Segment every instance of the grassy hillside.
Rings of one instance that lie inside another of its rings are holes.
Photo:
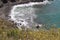
[[[20,30],[14,27],[16,27],[15,24],[14,26],[12,22],[9,22],[3,19],[0,19],[0,40],[60,40],[60,28],[55,29],[57,28],[52,28],[49,30],[40,29],[39,31],[33,31],[28,29],[26,30]]]

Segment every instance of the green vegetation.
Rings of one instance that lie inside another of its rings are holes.
[[[21,30],[17,29],[15,25],[14,26],[12,22],[5,21],[7,20],[0,19],[0,40],[60,40],[60,28],[52,28],[48,30],[41,29],[38,31],[33,31],[28,29],[26,30]]]

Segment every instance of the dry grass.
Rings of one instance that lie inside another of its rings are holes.
[[[60,40],[60,28],[55,29],[57,28],[52,28],[49,30],[40,29],[39,31],[34,31],[27,29],[26,31],[24,30],[20,30],[16,28],[14,28],[15,26],[14,27],[13,23],[7,21],[2,19],[0,19],[0,40]]]

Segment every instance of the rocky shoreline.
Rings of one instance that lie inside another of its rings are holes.
[[[12,6],[14,5],[27,3],[32,2],[42,2],[46,0],[0,0],[0,12],[1,16],[2,14],[7,16],[7,15],[11,9]],[[4,17],[3,16],[3,18],[4,18]]]
[[[43,0],[0,0],[0,17],[6,19],[6,18],[8,15],[9,11],[10,11],[12,6],[14,5],[27,3],[32,2],[43,2]]]
[[[45,0],[0,0],[0,6],[1,8],[1,5],[8,4],[6,3],[10,4],[14,4],[14,3],[18,4],[22,4],[32,2],[43,2]]]
[[[2,18],[8,20],[9,17],[8,16],[12,7],[13,6],[19,4],[23,4],[31,2],[43,2],[43,0],[39,1],[41,0],[36,0],[24,1],[26,0],[22,1],[11,1],[7,0],[9,1],[6,0],[4,3],[4,0],[0,0],[0,4],[1,2],[0,7],[0,18]],[[36,28],[38,28],[40,24],[36,26],[38,27]]]

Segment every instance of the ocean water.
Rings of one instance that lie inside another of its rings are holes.
[[[55,25],[56,27],[60,27],[60,0],[53,0],[52,3],[47,0],[43,2],[31,2],[27,4],[23,4],[15,5],[13,6],[9,15],[10,16],[12,17],[10,19],[16,23],[17,23],[18,28],[20,28],[20,26],[24,25],[25,27],[30,28],[34,23],[43,24],[45,24],[49,26],[51,25]],[[30,27],[26,27],[28,26],[30,26]]]
[[[54,0],[52,4],[46,5],[45,6],[40,8],[40,7],[35,8],[37,9],[36,15],[37,13],[37,16],[38,14],[37,19],[35,19],[35,21],[41,24],[54,25],[57,27],[60,27],[60,0]]]
[[[41,18],[37,19],[38,17],[40,15],[37,15],[41,13],[39,11],[41,10],[38,10],[38,8],[41,9],[39,6],[42,6],[47,4],[51,4],[52,3],[47,0],[46,0],[42,2],[30,2],[26,4],[22,4],[16,5],[13,6],[9,15],[11,18],[9,20],[15,21],[13,22],[16,23],[18,28],[21,29],[22,26],[25,26],[25,28],[32,28],[33,26],[36,27],[35,24],[36,26],[38,22],[33,20],[38,19],[36,20],[38,20]],[[38,11],[39,13],[36,12]],[[40,22],[41,21],[39,21],[39,22]],[[40,24],[40,26],[41,26],[41,25]]]

